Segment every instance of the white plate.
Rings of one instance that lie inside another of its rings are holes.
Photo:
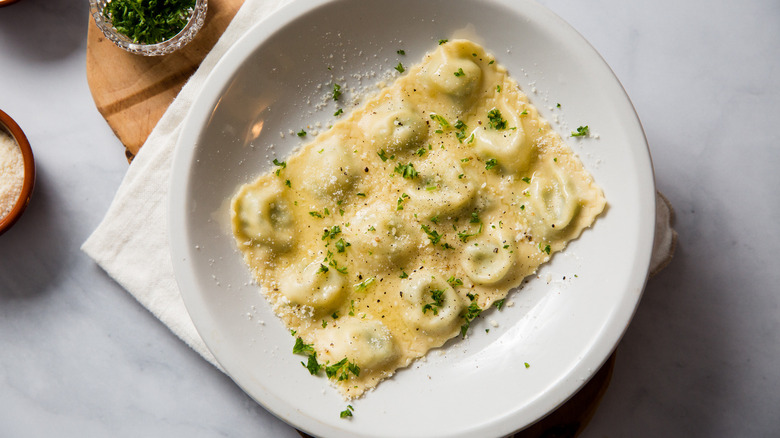
[[[548,10],[531,1],[421,0],[374,1],[354,0],[335,1],[303,0],[288,6],[254,27],[220,60],[191,109],[177,148],[172,175],[170,220],[173,265],[183,298],[201,337],[233,380],[268,410],[299,429],[318,436],[349,437],[479,437],[505,435],[533,423],[572,396],[597,371],[621,338],[639,301],[646,279],[654,232],[654,184],[650,158],[641,125],[621,85],[594,49],[574,30]],[[541,270],[539,276],[509,295],[515,306],[485,312],[467,339],[454,341],[383,383],[362,399],[353,402],[354,418],[341,420],[339,413],[347,405],[323,378],[311,377],[291,350],[294,341],[254,286],[227,227],[226,201],[238,187],[271,167],[272,158],[283,159],[304,141],[291,133],[318,122],[325,126],[332,122],[336,103],[328,99],[335,80],[345,88],[344,102],[350,100],[352,89],[369,89],[380,80],[394,76],[397,62],[412,66],[444,39],[465,28],[504,64],[542,113],[565,138],[579,125],[588,125],[600,138],[567,139],[605,192],[609,207],[596,224]]]

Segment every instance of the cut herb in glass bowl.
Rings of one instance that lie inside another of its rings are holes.
[[[102,11],[103,16],[111,22],[115,29],[130,38],[136,43],[149,44],[155,44],[171,39],[185,27],[189,20],[195,5],[195,0],[112,0],[106,4]]]
[[[123,49],[138,54],[152,56],[168,54],[182,47],[192,40],[205,21],[208,0],[90,0],[91,14],[98,26],[107,38]]]

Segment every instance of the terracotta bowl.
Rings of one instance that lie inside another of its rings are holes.
[[[6,217],[0,218],[0,235],[12,227],[21,216],[25,210],[30,200],[32,194],[35,178],[35,167],[33,153],[27,138],[17,123],[9,116],[0,109],[0,130],[4,131],[12,137],[17,143],[22,153],[24,169],[24,178],[21,192],[14,206]]]
[[[10,5],[17,2],[19,0],[0,0],[0,7],[2,7]]]

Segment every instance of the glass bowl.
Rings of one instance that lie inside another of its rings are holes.
[[[17,123],[6,113],[0,110],[0,131],[10,136],[16,143],[21,150],[24,170],[24,176],[21,191],[14,205],[6,216],[0,216],[0,235],[12,227],[17,221],[25,210],[30,200],[32,194],[35,178],[35,167],[33,155],[29,142],[27,138]]]
[[[109,40],[119,47],[131,53],[147,56],[159,56],[171,53],[183,47],[192,40],[203,25],[206,17],[207,7],[207,0],[196,0],[192,13],[188,22],[180,32],[170,39],[158,43],[150,44],[137,43],[115,29],[110,20],[103,15],[103,9],[111,0],[90,0],[90,12],[97,26]]]

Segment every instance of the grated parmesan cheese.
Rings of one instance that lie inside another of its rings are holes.
[[[0,130],[0,221],[9,214],[16,204],[21,193],[24,179],[24,165],[21,150],[15,140],[4,131]]]

